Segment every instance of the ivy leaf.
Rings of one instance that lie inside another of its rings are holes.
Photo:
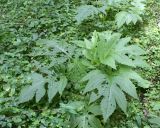
[[[27,101],[31,100],[34,96],[35,94],[36,98],[36,102],[39,102],[41,98],[45,95],[45,87],[44,89],[45,80],[42,75],[37,73],[33,73],[31,76],[33,81],[32,84],[32,86],[25,87],[23,90],[22,88],[22,90],[19,97],[19,103],[27,102]]]

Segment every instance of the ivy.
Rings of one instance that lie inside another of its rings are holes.
[[[92,128],[115,127],[144,127],[147,125],[158,127],[158,122],[159,118],[157,115],[159,108],[145,98],[149,97],[153,102],[158,96],[158,85],[152,86],[151,82],[158,83],[158,58],[155,62],[154,58],[159,56],[157,55],[159,38],[158,29],[152,28],[148,28],[146,21],[149,14],[145,12],[148,7],[148,1],[142,0],[95,0],[91,1],[77,0],[70,1],[64,0],[53,1],[49,0],[45,1],[41,0],[37,1],[5,1],[3,0],[1,8],[2,16],[0,20],[0,47],[1,51],[0,58],[0,92],[0,127],[20,127],[42,127],[67,128],[71,127],[76,128]],[[152,108],[156,110],[152,116],[149,115]],[[143,24],[138,24],[138,22],[144,22],[145,30]],[[152,76],[152,70],[154,70],[155,76]],[[152,69],[148,68],[151,63]],[[153,48],[152,44],[156,44]],[[154,52],[151,54],[151,49]]]

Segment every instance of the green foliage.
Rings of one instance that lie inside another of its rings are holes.
[[[93,93],[92,94],[90,98],[90,101],[96,101],[98,98],[103,97],[101,101],[101,108],[103,116],[105,121],[109,118],[116,108],[116,103],[126,114],[127,105],[127,101],[125,96],[123,92],[124,91],[135,98],[138,98],[136,92],[135,85],[130,81],[133,80],[137,81],[139,86],[146,88],[150,87],[149,86],[149,82],[145,80],[142,79],[137,73],[132,70],[132,67],[136,67],[137,65],[135,65],[134,60],[145,53],[142,49],[135,45],[131,45],[127,46],[128,41],[129,42],[130,38],[124,38],[120,39],[120,34],[116,33],[112,33],[107,31],[100,33],[94,32],[91,41],[87,40],[86,40],[80,44],[84,49],[83,53],[84,55],[96,69],[93,70],[88,73],[82,80],[83,81],[88,81],[88,82],[84,90],[84,93],[90,92],[90,90],[94,92],[95,88],[98,92],[97,94]],[[143,66],[143,63],[142,63],[138,65],[139,66]],[[97,96],[93,96],[93,94],[95,95]],[[113,70],[109,69],[112,68]]]
[[[127,25],[132,22],[133,22],[135,25],[137,21],[142,21],[142,18],[139,16],[144,13],[145,6],[144,1],[146,0],[133,0],[133,2],[131,2],[132,7],[129,7],[128,10],[124,11],[122,11],[116,14],[116,21],[117,25],[119,28],[124,24],[126,23]]]
[[[88,18],[90,16],[96,15],[100,13],[107,14],[108,10],[114,10],[115,8],[121,10],[121,11],[116,13],[115,17],[115,21],[118,27],[119,28],[126,23],[127,25],[131,23],[131,22],[135,24],[136,24],[137,21],[142,21],[141,15],[144,13],[145,5],[145,0],[135,0],[131,1],[125,0],[110,0],[106,1],[99,1],[95,4],[98,6],[102,5],[100,6],[102,7],[98,7],[98,8],[92,5],[83,5],[78,8],[77,11],[76,19],[79,24],[84,20]]]
[[[33,73],[32,76],[33,81],[32,86],[27,87],[22,90],[21,93],[19,100],[20,103],[25,102],[31,100],[34,96],[34,94],[36,98],[36,102],[40,102],[38,101],[43,97],[45,93],[45,89],[44,87],[45,81],[42,75],[35,73]]]
[[[33,73],[32,76],[33,81],[32,82],[32,86],[26,87],[22,90],[19,98],[19,103],[22,103],[30,100],[33,99],[33,98],[35,94],[36,102],[39,102],[43,96],[44,96],[46,92],[45,88],[45,84],[47,80],[44,79],[42,75],[37,73]],[[59,81],[57,82],[53,80],[49,80],[48,85],[48,92],[47,90],[48,98],[49,102],[51,102],[51,101],[56,94],[59,93],[61,96],[62,94],[62,93],[67,84],[67,80],[65,76],[61,77]]]
[[[14,1],[12,0],[2,0],[0,7],[1,12],[0,23],[0,112],[0,127],[5,128],[34,128],[38,127],[43,128],[51,127],[56,128],[88,128],[119,127],[117,128],[136,127],[159,127],[159,92],[160,88],[159,79],[159,43],[160,39],[159,29],[157,24],[159,15],[159,1],[131,0],[95,0],[91,1],[87,0],[60,0],[56,1],[48,0],[29,1],[21,0]],[[148,89],[150,82],[140,77],[142,76],[152,82],[152,86]],[[148,63],[152,67],[148,70]],[[143,24],[138,22],[143,20]]]

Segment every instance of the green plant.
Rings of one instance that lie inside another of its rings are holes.
[[[134,23],[134,24],[138,21],[142,21],[141,15],[145,14],[144,13],[145,5],[145,0],[135,0],[131,1],[127,0],[107,0],[109,1],[101,0],[103,1],[94,2],[95,6],[93,5],[83,5],[79,7],[78,6],[77,12],[76,19],[79,24],[84,20],[91,16],[93,16],[102,13],[105,15],[107,15],[110,10],[115,10],[115,8],[120,11],[116,13],[115,17],[115,21],[119,29],[122,25],[126,24],[128,25],[130,23]]]
[[[116,127],[120,128],[133,127],[150,127],[148,126],[158,127],[159,115],[159,60],[159,29],[157,26],[157,22],[159,11],[159,7],[158,0],[154,1],[136,0],[75,0],[59,0],[55,1],[49,0],[28,1],[22,0],[12,1],[14,0],[2,0],[0,7],[1,12],[0,25],[0,92],[0,127],[9,128],[15,127],[20,128],[26,127],[30,128],[41,127],[67,128],[71,127],[76,128],[90,128]],[[142,78],[141,75],[145,78],[152,82],[153,86],[148,89],[150,83]],[[148,62],[152,69],[142,67],[148,67]],[[137,22],[143,20],[143,24]],[[140,48],[144,48],[145,52]]]
[[[136,63],[137,58],[139,59],[145,52],[139,47],[136,45],[127,45],[131,38],[120,38],[120,34],[118,33],[113,33],[109,31],[105,31],[107,32],[100,32],[102,33],[94,32],[91,41],[87,40],[83,41],[85,42],[81,42],[77,45],[81,45],[84,49],[83,53],[85,58],[89,60],[90,65],[92,65],[93,69],[91,69],[87,75],[81,80],[84,81],[88,81],[88,82],[84,90],[84,94],[85,93],[91,92],[90,99],[90,103],[94,102],[101,97],[102,97],[100,105],[101,105],[101,108],[104,119],[106,121],[116,108],[116,103],[126,114],[127,105],[127,101],[123,91],[135,98],[138,98],[137,95],[135,86],[131,80],[134,80],[138,82],[138,86],[144,87],[145,88],[149,87],[149,82],[141,78],[136,72],[131,69],[137,67],[142,67],[148,65],[143,61],[140,62],[142,63]]]

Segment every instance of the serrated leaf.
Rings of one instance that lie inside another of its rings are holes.
[[[116,108],[116,104],[115,99],[112,93],[111,87],[109,87],[106,92],[106,94],[104,98],[102,99],[101,104],[102,116],[103,114],[104,121],[108,121],[107,120],[112,114],[115,110]]]
[[[83,52],[84,55],[87,59],[92,61],[96,63],[100,63],[108,66],[114,69],[116,69],[116,65],[121,64],[133,67],[137,67],[136,66],[140,67],[142,65],[143,68],[145,60],[143,63],[142,63],[136,64],[136,60],[135,62],[133,61],[140,57],[141,57],[141,55],[145,54],[144,50],[143,50],[139,47],[136,45],[129,45],[128,42],[129,42],[131,38],[129,37],[124,38],[120,39],[121,34],[117,33],[113,33],[113,34],[109,31],[105,31],[107,32],[100,32],[102,33],[94,32],[91,41],[87,40],[87,41],[85,40],[86,45],[85,49],[86,48]]]
[[[100,71],[96,70],[94,70],[90,72],[81,80],[83,81],[88,80],[88,82],[84,90],[84,93],[88,92],[95,89],[102,84],[105,80],[105,75],[103,75]]]
[[[124,11],[122,11],[116,14],[116,22],[119,29],[126,21],[128,16],[128,13]]]
[[[58,85],[58,90],[61,96],[62,94],[62,93],[64,90],[67,84],[67,78],[64,76],[63,75],[60,79],[60,81],[58,83],[59,87]]]
[[[50,81],[48,85],[48,99],[49,103],[50,103],[54,96],[57,94],[58,90],[58,83],[54,81]]]
[[[84,20],[88,18],[90,16],[95,15],[93,14],[98,14],[99,12],[99,10],[95,7],[92,5],[84,5],[79,7],[78,7],[77,11],[77,15],[75,17],[79,25],[83,20]]]
[[[122,77],[124,77],[128,79],[134,80],[138,82],[138,86],[140,86],[144,88],[148,88],[150,86],[150,82],[146,80],[145,80],[137,73],[131,69],[130,68],[126,68],[122,67],[119,72],[119,75]]]
[[[81,116],[76,120],[79,120],[78,128],[88,128],[89,127],[87,115],[83,115]]]
[[[88,107],[88,112],[90,112],[94,115],[97,116],[98,115],[102,115],[102,112],[99,105],[98,105],[93,104]]]
[[[59,92],[59,93],[61,96],[67,84],[67,80],[65,76],[61,76],[63,77],[60,77],[60,81],[56,82],[57,81],[50,80],[48,86],[48,99],[50,103],[51,101],[58,92]]]
[[[71,126],[74,128],[102,128],[101,121],[100,123],[99,119],[92,115],[86,114],[82,115],[81,115],[77,117],[73,117],[71,122]]]
[[[34,96],[35,94],[36,98],[36,102],[40,102],[39,101],[45,94],[45,87],[44,89],[45,80],[42,75],[37,73],[33,73],[31,76],[33,81],[32,82],[32,86],[26,87],[22,90],[19,98],[19,102],[21,103],[31,100]]]
[[[107,58],[101,61],[103,65],[104,64],[107,65],[114,69],[116,69],[116,64],[114,56],[108,56]]]
[[[115,78],[115,82],[119,85],[121,89],[131,96],[137,99],[138,99],[138,97],[135,86],[129,79],[118,76],[118,77]]]
[[[61,108],[65,109],[64,110],[73,114],[77,114],[77,112],[82,110],[84,107],[84,102],[80,101],[73,101],[75,102],[71,102],[66,104],[60,103]]]
[[[92,116],[89,116],[89,120],[88,118],[89,123],[92,128],[103,128],[103,127],[99,119],[94,116],[90,115]]]
[[[101,95],[95,94],[97,93],[92,92],[90,96],[90,100],[89,103],[91,103],[95,101],[100,98]]]
[[[126,113],[127,105],[127,101],[125,96],[121,89],[115,85],[112,85],[111,89],[113,90],[111,91],[113,94],[117,104],[118,104],[118,105],[122,110],[122,111]]]
[[[116,47],[117,50],[121,50],[124,49],[124,48],[128,43],[131,39],[131,37],[127,37],[125,38],[121,38],[117,44]]]
[[[123,54],[119,54],[118,56],[118,53],[115,57],[115,58],[118,63],[130,66],[135,67],[135,66],[131,58],[130,59],[127,55]]]
[[[52,40],[43,39],[39,40],[39,42],[49,47],[52,47],[57,49],[58,50],[60,51],[58,52],[66,53],[64,54],[68,55],[67,50],[62,46],[58,43],[57,42],[56,40]]]
[[[137,14],[135,14],[137,13],[130,10],[129,12],[123,11],[120,12],[116,14],[116,20],[115,18],[118,28],[119,28],[126,23],[127,25],[132,22],[135,24],[138,20],[141,21],[142,21],[142,18]]]
[[[150,123],[155,125],[160,126],[160,117],[153,117],[149,119],[149,121]]]

